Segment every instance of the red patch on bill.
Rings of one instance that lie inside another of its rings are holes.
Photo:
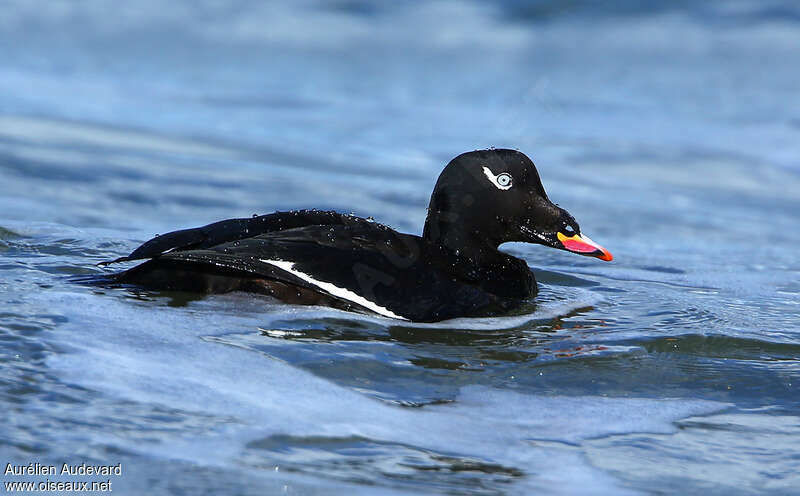
[[[584,253],[588,253],[593,252],[598,250],[597,246],[593,246],[581,241],[572,238],[568,238],[564,240],[563,239],[562,243],[566,249],[575,252]]]

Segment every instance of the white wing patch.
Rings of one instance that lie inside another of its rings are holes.
[[[285,271],[290,273],[304,281],[316,286],[321,289],[334,296],[355,303],[376,313],[387,317],[402,320],[409,320],[392,312],[386,308],[376,304],[357,294],[347,289],[340,288],[331,283],[317,280],[309,275],[294,269],[294,263],[289,261],[260,259],[260,261],[277,267]]]
[[[485,175],[493,185],[497,188],[501,190],[509,190],[513,184],[511,175],[505,172],[498,175],[495,175],[488,167],[484,166],[482,170]]]

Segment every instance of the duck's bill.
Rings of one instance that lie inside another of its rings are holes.
[[[593,241],[586,235],[576,235],[569,237],[559,232],[557,236],[564,249],[582,255],[595,257],[605,261],[609,261],[613,260],[612,254],[607,250]]]

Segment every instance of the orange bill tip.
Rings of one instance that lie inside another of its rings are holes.
[[[603,253],[601,255],[597,255],[596,257],[602,260],[607,261],[611,261],[613,260],[613,256],[608,250],[604,249],[602,249]]]
[[[605,261],[609,261],[613,260],[613,255],[607,250],[598,244],[592,241],[588,236],[582,235],[576,235],[569,237],[559,232],[557,235],[558,239],[566,250],[583,255],[595,257]]]

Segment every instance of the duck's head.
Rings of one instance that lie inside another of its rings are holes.
[[[536,243],[610,261],[613,257],[610,252],[584,235],[575,219],[565,210],[550,201],[543,187],[534,163],[522,152],[506,149],[490,149],[464,153],[452,159],[441,174],[432,194],[424,232],[424,238],[454,251],[467,251],[471,247],[478,249],[488,246],[495,248],[504,242],[523,242]]]

